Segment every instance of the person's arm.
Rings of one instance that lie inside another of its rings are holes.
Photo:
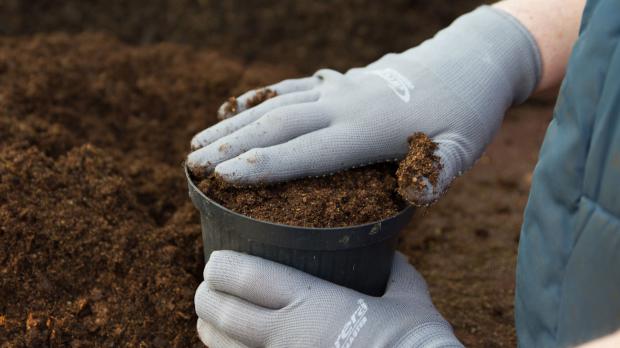
[[[542,64],[542,76],[536,91],[541,91],[558,86],[564,76],[570,53],[577,38],[582,14],[586,0],[505,0],[492,5],[507,12],[519,20],[522,25],[529,31],[534,38],[539,48]]]
[[[578,348],[615,348],[620,347],[620,331],[617,331],[616,333],[606,336],[583,345]]]

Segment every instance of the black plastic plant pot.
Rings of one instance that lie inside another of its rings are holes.
[[[257,220],[234,212],[220,205],[203,194],[193,182],[186,168],[190,199],[200,212],[205,263],[214,250],[232,250],[257,256],[293,267],[318,277],[372,296],[379,296],[383,295],[390,272],[398,236],[401,230],[406,226],[414,212],[414,208],[409,206],[396,215],[377,222],[347,227],[331,228],[313,228],[284,225]]]

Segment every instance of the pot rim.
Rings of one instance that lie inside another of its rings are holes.
[[[188,166],[184,163],[184,171],[188,182],[195,191],[199,194],[201,198],[205,200],[228,213],[236,216],[242,218],[256,222],[275,226],[279,228],[290,228],[302,230],[321,231],[344,231],[354,229],[360,229],[366,227],[370,227],[384,222],[388,220],[395,219],[408,212],[415,207],[407,202],[405,207],[396,214],[383,219],[362,224],[334,227],[312,227],[289,225],[279,223],[256,219],[252,217],[233,211],[213,200],[204,194],[195,184],[191,177]]]

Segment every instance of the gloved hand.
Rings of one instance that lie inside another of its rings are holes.
[[[450,26],[419,46],[400,54],[389,54],[369,66],[350,70],[344,75],[331,70],[320,70],[313,77],[285,81],[269,87],[279,95],[247,110],[243,110],[245,100],[252,98],[254,92],[247,93],[239,99],[241,113],[197,134],[192,141],[192,147],[197,150],[189,155],[187,163],[195,171],[208,172],[214,170],[228,181],[238,183],[264,183],[325,174],[369,163],[403,158],[408,150],[408,137],[416,132],[424,132],[439,144],[437,152],[443,167],[435,187],[422,190],[413,200],[421,204],[431,203],[445,190],[454,177],[466,170],[479,158],[497,130],[508,107],[525,100],[535,89],[540,75],[541,64],[537,46],[529,33],[515,18],[495,8],[482,7],[459,18]]]
[[[231,251],[217,251],[212,253],[204,271],[204,278],[195,295],[195,307],[199,318],[197,325],[200,339],[211,348],[230,347],[462,347],[453,334],[451,327],[441,316],[433,306],[424,280],[401,253],[396,254],[385,295],[381,297],[371,297],[320,279],[290,267],[260,258]]]

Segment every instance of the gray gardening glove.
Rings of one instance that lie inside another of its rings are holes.
[[[537,86],[541,65],[537,46],[529,33],[516,19],[498,9],[485,6],[459,18],[450,26],[419,46],[400,54],[389,54],[364,68],[356,68],[342,74],[332,70],[320,70],[312,77],[296,80],[288,80],[269,87],[277,92],[278,96],[247,110],[243,110],[244,101],[253,96],[253,91],[240,98],[240,113],[197,134],[192,141],[192,147],[197,150],[189,155],[187,163],[192,170],[204,173],[214,170],[228,181],[243,184],[282,181],[307,176],[317,176],[357,166],[381,161],[402,159],[408,151],[408,139],[413,133],[424,132],[439,144],[437,152],[443,167],[434,188],[428,185],[408,198],[415,203],[426,204],[435,201],[455,177],[471,167],[491,141],[500,125],[507,108],[526,99]]]
[[[441,316],[433,306],[424,280],[399,252],[395,257],[386,292],[383,297],[373,297],[333,284],[287,266],[259,258],[231,251],[217,251],[212,253],[204,271],[204,280],[199,287],[195,296],[195,305],[198,316],[198,332],[202,341],[211,348],[230,347],[462,347],[453,334],[451,327]]]

